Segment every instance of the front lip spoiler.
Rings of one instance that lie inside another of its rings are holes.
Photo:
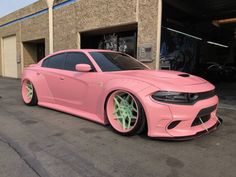
[[[223,123],[223,119],[219,117],[218,118],[219,121],[216,121],[218,122],[207,130],[201,131],[197,133],[194,135],[189,136],[173,137],[155,137],[155,139],[160,140],[178,141],[184,141],[193,139],[198,138],[205,135],[209,134],[219,129],[219,128],[222,124]]]

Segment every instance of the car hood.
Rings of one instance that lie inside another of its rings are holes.
[[[205,84],[209,84],[209,82],[199,77],[185,73],[176,71],[164,70],[157,70],[159,71],[153,70],[133,70],[131,71],[113,72],[113,76],[118,76],[116,75],[127,77],[132,79],[139,80],[148,84],[160,88],[158,89],[175,90],[182,90],[184,87],[187,88],[193,87],[199,85]]]

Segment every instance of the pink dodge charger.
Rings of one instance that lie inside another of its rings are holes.
[[[214,86],[202,78],[185,73],[173,71],[159,71],[151,70],[145,65],[133,58],[123,53],[101,50],[65,50],[53,54],[43,59],[37,64],[31,65],[24,70],[22,77],[22,97],[25,104],[31,106],[38,105],[61,111],[91,120],[104,125],[110,124],[114,131],[122,135],[131,135],[140,134],[146,129],[149,137],[165,139],[177,139],[175,140],[189,139],[209,133],[218,128],[222,120],[216,116],[218,101]]]

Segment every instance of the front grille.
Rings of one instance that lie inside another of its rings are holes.
[[[200,111],[199,112],[198,114],[194,120],[191,126],[194,127],[192,126],[197,126],[201,124],[206,122],[209,121],[210,117],[211,117],[211,113],[216,109],[217,105],[212,106],[207,108],[205,108]]]
[[[202,124],[202,121],[204,123],[208,121],[210,119],[211,115],[210,114],[202,117],[199,117],[195,118],[195,119],[192,124],[191,126],[194,127],[192,126],[197,126],[201,124]]]

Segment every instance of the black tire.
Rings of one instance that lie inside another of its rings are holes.
[[[139,114],[138,119],[136,124],[133,128],[133,129],[127,132],[121,132],[114,128],[110,122],[108,116],[107,111],[107,107],[108,101],[112,94],[109,95],[107,101],[106,100],[105,113],[106,117],[113,131],[118,134],[124,136],[130,136],[142,134],[146,129],[147,128],[146,117],[145,112],[142,105],[138,99],[133,95],[129,93],[135,100],[137,102]]]

